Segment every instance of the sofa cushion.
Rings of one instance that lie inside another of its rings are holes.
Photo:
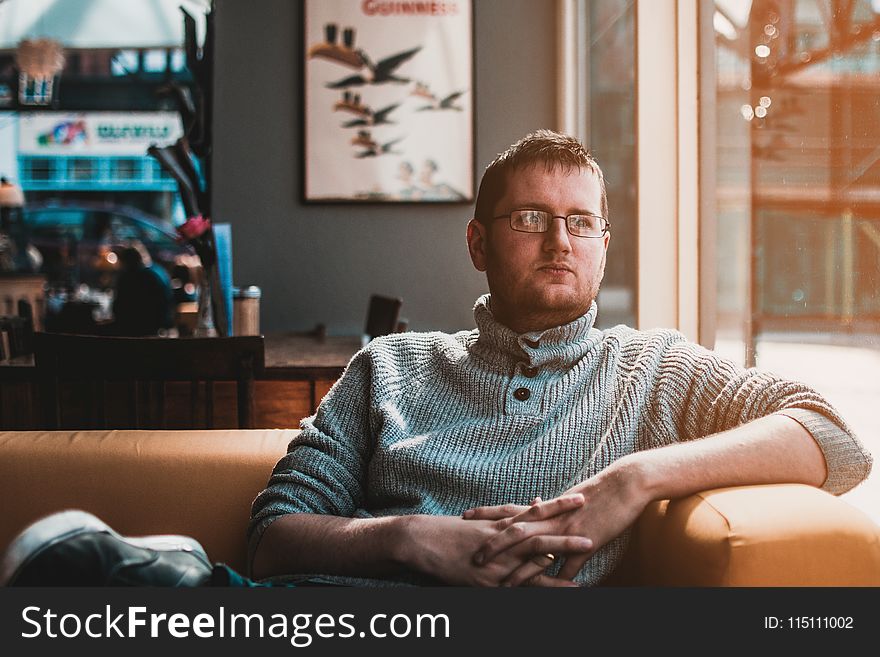
[[[246,554],[245,534],[253,498],[265,487],[272,469],[297,431],[288,430],[203,430],[195,431],[29,431],[0,433],[0,499],[4,499],[4,512],[0,521],[0,547],[4,548],[20,530],[36,519],[63,509],[89,510],[124,535],[179,534],[191,536],[201,543],[212,561],[222,561],[237,569],[244,569]]]

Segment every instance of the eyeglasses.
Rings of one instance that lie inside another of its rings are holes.
[[[509,218],[510,228],[515,231],[529,233],[542,233],[548,230],[554,218],[565,218],[567,232],[573,236],[591,238],[599,238],[605,235],[610,229],[610,223],[606,218],[591,214],[574,214],[563,217],[554,215],[547,211],[528,209],[513,210],[509,215],[499,215],[492,219]]]

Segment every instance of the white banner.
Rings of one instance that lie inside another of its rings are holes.
[[[143,156],[151,144],[161,146],[171,144],[184,134],[178,113],[171,112],[87,113],[40,112],[20,115],[18,153],[24,155]]]

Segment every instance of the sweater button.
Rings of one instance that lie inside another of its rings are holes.
[[[533,378],[537,376],[538,372],[538,367],[524,367],[522,373],[527,378]]]
[[[513,394],[516,399],[523,402],[529,399],[530,395],[530,390],[526,388],[522,387],[515,390]]]

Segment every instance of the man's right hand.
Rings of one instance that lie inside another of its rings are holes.
[[[369,518],[351,518],[303,513],[282,515],[269,525],[256,549],[252,572],[255,578],[306,573],[321,573],[380,578],[416,571],[426,574],[447,584],[497,586],[525,564],[532,576],[516,580],[529,585],[570,586],[570,581],[550,577],[542,573],[554,562],[547,555],[575,558],[590,551],[592,545],[579,536],[554,536],[530,530],[530,535],[483,566],[474,562],[474,554],[490,540],[499,536],[510,524],[510,518],[531,507],[510,504],[497,507],[482,507],[479,518],[422,515]],[[541,519],[568,513],[584,505],[584,495],[570,494],[538,504],[532,514]]]
[[[554,562],[545,555],[551,554],[557,557],[587,553],[592,549],[592,542],[582,537],[539,535],[531,537],[482,566],[474,564],[473,555],[486,541],[506,529],[509,524],[503,520],[529,507],[507,505],[498,508],[498,520],[473,520],[456,517],[419,515],[408,517],[406,523],[404,560],[413,568],[448,584],[470,586],[498,586],[525,563],[532,561],[543,563],[545,568]],[[582,495],[569,495],[554,499],[554,506],[541,505],[543,513],[564,513],[584,504]],[[529,584],[537,586],[575,586],[570,580],[540,574],[530,579]]]

